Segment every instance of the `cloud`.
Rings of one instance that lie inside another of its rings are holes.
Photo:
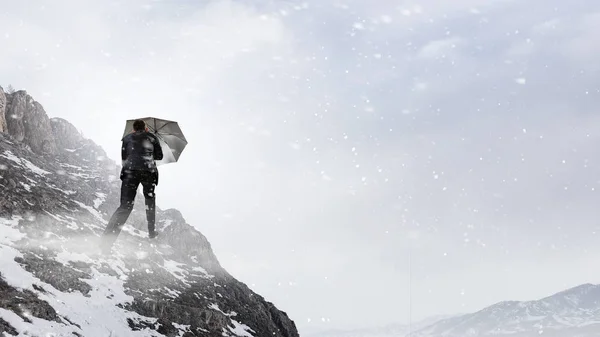
[[[459,54],[453,51],[462,44],[464,43],[464,40],[458,37],[451,37],[449,38],[431,41],[421,48],[417,56],[424,58],[429,59],[443,58],[450,57],[455,57]]]
[[[593,251],[595,243],[584,241],[593,227],[598,160],[595,152],[598,135],[595,95],[596,11],[582,5],[564,6],[537,0],[528,4],[512,1],[401,1],[314,1],[269,3],[224,1],[203,3],[147,1],[112,3],[72,1],[13,3],[0,14],[0,32],[6,51],[0,54],[0,69],[4,83],[27,89],[52,115],[67,118],[118,159],[124,119],[149,115],[165,116],[179,122],[190,143],[178,164],[162,167],[158,198],[159,206],[180,208],[189,222],[206,234],[224,266],[290,314],[302,328],[321,326],[318,319],[307,325],[305,318],[326,317],[337,327],[380,324],[406,319],[407,284],[409,247],[414,257],[413,283],[420,300],[413,317],[478,309],[490,302],[543,291],[528,284],[517,290],[517,284],[492,284],[493,280],[507,278],[503,268],[527,275],[532,270],[548,276],[552,269],[534,269],[538,257],[564,247],[564,256],[578,257],[577,245]],[[559,289],[565,279],[556,278],[542,290]],[[489,286],[503,286],[503,292],[489,294]],[[356,306],[343,306],[349,296],[354,296]]]
[[[576,28],[576,37],[566,46],[565,51],[571,56],[575,58],[575,61],[580,61],[588,62],[592,61],[593,57],[592,55],[597,54],[600,50],[600,12],[584,15],[575,26]]]
[[[597,23],[600,16],[598,13],[588,13],[569,18],[553,18],[536,24],[524,31],[523,38],[513,43],[511,47],[507,50],[507,55],[512,58],[531,57],[536,54],[552,54],[565,57],[564,61],[579,62],[591,62],[590,58],[600,47],[600,42],[597,37],[600,27]]]

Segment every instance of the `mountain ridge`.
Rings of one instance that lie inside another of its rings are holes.
[[[437,316],[412,324],[413,330],[409,332],[409,326],[405,324],[394,324],[380,328],[370,328],[341,331],[326,331],[310,334],[309,337],[472,337],[489,337],[493,336],[522,337],[544,336],[559,337],[595,337],[600,336],[600,285],[584,283],[535,300],[522,301],[512,300],[500,301],[473,313]]]
[[[109,216],[118,205],[120,189],[119,167],[100,146],[82,136],[72,124],[61,118],[49,118],[42,106],[23,90],[6,93],[0,87],[0,188],[4,191],[0,196],[0,315],[0,331],[12,336],[19,333],[42,334],[53,333],[63,336],[96,336],[100,335],[125,336],[299,336],[295,324],[287,315],[227,272],[220,264],[207,238],[185,220],[178,210],[157,208],[157,228],[163,232],[158,241],[148,242],[141,194],[137,195],[134,209],[115,246],[113,255],[106,257],[94,255],[91,251],[105,227]]]
[[[496,336],[500,335],[521,336],[537,336],[541,334],[556,336],[579,336],[584,337],[600,335],[600,285],[585,283],[536,300],[524,301],[502,301],[473,313],[442,320],[411,335],[417,337],[444,336],[448,337],[469,336]]]

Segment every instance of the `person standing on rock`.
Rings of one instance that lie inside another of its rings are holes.
[[[156,207],[155,202],[155,188],[158,183],[158,171],[155,160],[163,160],[163,152],[157,136],[148,131],[144,120],[136,120],[133,124],[133,131],[122,139],[122,159],[123,163],[120,178],[122,182],[121,189],[120,206],[111,217],[102,237],[101,248],[104,253],[109,252],[134,207],[134,202],[139,185],[143,185],[143,192],[145,199],[149,238],[155,238],[158,234],[155,228]]]

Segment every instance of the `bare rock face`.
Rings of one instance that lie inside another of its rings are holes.
[[[65,119],[59,118],[53,118],[50,120],[52,135],[56,144],[59,153],[75,155],[79,161],[84,161],[90,164],[104,165],[106,169],[115,170],[115,163],[108,159],[105,151],[99,146],[89,139],[85,139],[78,129]]]
[[[7,128],[5,116],[5,112],[7,103],[7,98],[1,86],[0,89],[0,132],[7,132]]]
[[[38,154],[57,154],[57,147],[53,135],[50,121],[43,107],[24,91],[21,90],[7,96],[7,103],[5,114],[8,133],[13,136],[15,140],[25,143],[30,147],[32,151]]]
[[[74,149],[81,145],[84,141],[83,137],[77,129],[72,124],[65,120],[61,118],[51,118],[51,126],[52,130],[55,140],[57,146],[62,149]]]

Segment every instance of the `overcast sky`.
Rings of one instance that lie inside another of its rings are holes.
[[[157,191],[159,207],[180,209],[188,221],[208,237],[224,268],[292,316],[302,332],[332,328],[351,328],[415,320],[432,315],[473,311],[502,300],[532,300],[581,283],[600,283],[600,159],[600,60],[600,3],[581,0],[480,1],[474,0],[432,1],[351,0],[269,1],[123,1],[9,1],[0,5],[0,85],[25,89],[44,106],[50,116],[66,118],[118,160],[125,118],[154,116],[178,121],[189,141],[179,163],[161,167],[161,181]]]

